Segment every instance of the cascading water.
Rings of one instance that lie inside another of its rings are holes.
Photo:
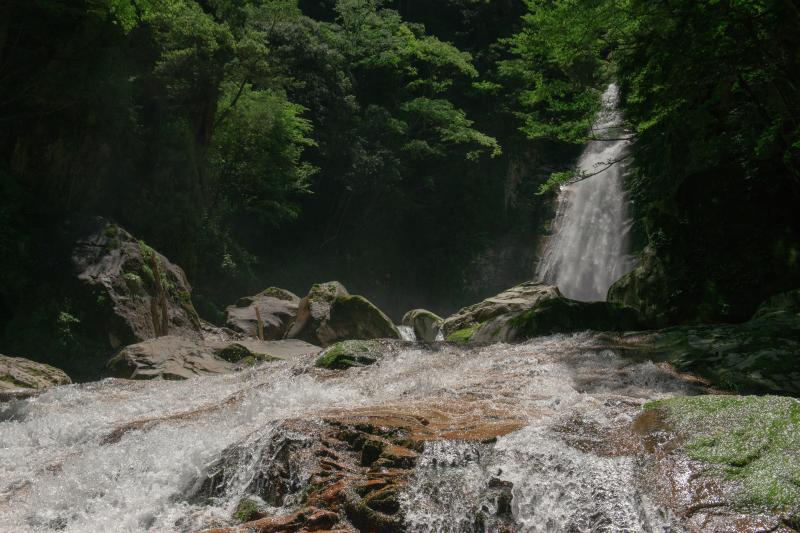
[[[628,254],[631,223],[627,213],[627,202],[624,191],[625,156],[629,143],[622,129],[622,116],[618,109],[619,92],[616,84],[611,84],[603,95],[601,111],[592,128],[593,135],[598,139],[588,143],[578,162],[579,174],[589,177],[562,187],[559,196],[557,214],[553,224],[554,229],[537,269],[537,276],[541,281],[558,286],[562,293],[569,298],[586,301],[605,300],[610,286],[633,268],[633,260]]]
[[[456,430],[446,430],[444,438],[427,441],[397,499],[405,531],[512,531],[682,531],[679,520],[650,500],[635,457],[600,451],[605,440],[580,429],[593,426],[605,430],[628,427],[645,400],[696,392],[697,386],[654,364],[629,362],[602,346],[604,337],[594,333],[549,336],[516,346],[499,344],[471,349],[398,345],[372,366],[336,372],[316,369],[313,357],[271,363],[233,375],[209,376],[181,382],[105,380],[93,384],[62,386],[30,399],[0,404],[0,532],[190,531],[234,524],[233,512],[241,498],[258,490],[262,503],[277,515],[301,504],[315,464],[342,460],[310,446],[331,416],[339,420],[357,411],[422,422],[421,431],[433,431],[438,417],[456,421]],[[494,430],[507,419],[514,420],[505,430]],[[341,510],[342,521],[351,518]]]

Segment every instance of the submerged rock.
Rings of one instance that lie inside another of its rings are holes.
[[[608,331],[626,331],[640,329],[642,325],[639,314],[633,309],[617,304],[605,302],[581,302],[563,297],[556,287],[540,283],[528,282],[512,288],[498,295],[463,309],[444,321],[443,328],[448,341],[457,343],[476,342],[520,342],[538,336],[587,330]]]
[[[326,347],[338,341],[351,339],[364,340],[383,338],[400,339],[399,332],[390,319],[370,302],[363,297],[350,295],[340,282],[329,282],[313,285],[307,296],[300,301],[296,318],[287,334],[287,338],[295,338]]]
[[[235,305],[229,306],[226,310],[226,324],[230,329],[244,334],[250,337],[259,338],[259,315],[261,320],[262,334],[262,340],[271,340],[283,338],[297,314],[300,298],[289,291],[279,288],[271,287],[253,296],[240,298]]]
[[[59,385],[63,385],[72,383],[71,379],[61,370],[46,364],[38,363],[24,358],[7,356],[0,354],[0,400],[4,397],[20,397],[28,395],[40,390]]]
[[[415,334],[418,339],[424,342],[435,342],[441,331],[443,319],[434,313],[424,309],[414,309],[406,313],[401,321],[403,325],[413,328]]]

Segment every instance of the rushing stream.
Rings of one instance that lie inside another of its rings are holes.
[[[650,362],[633,363],[604,348],[597,333],[544,337],[523,345],[498,345],[468,349],[442,345],[433,349],[406,343],[373,366],[336,372],[315,369],[312,357],[270,363],[237,374],[199,378],[182,382],[106,380],[94,383],[58,387],[34,398],[0,405],[0,531],[66,531],[70,532],[189,531],[230,524],[233,510],[254,477],[257,461],[269,461],[282,421],[294,419],[310,425],[329,415],[391,407],[410,415],[435,405],[459,416],[459,424],[475,429],[497,420],[496,412],[519,423],[495,440],[436,439],[427,443],[400,500],[408,531],[494,531],[491,521],[476,525],[475,516],[503,514],[516,531],[677,531],[676,519],[651,501],[637,461],[631,456],[601,451],[609,440],[598,436],[629,425],[646,399],[693,393],[697,386]],[[225,486],[212,500],[196,496],[225,456],[228,460]],[[299,492],[308,481],[299,466],[295,475]],[[234,446],[245,451],[231,459],[224,452]],[[486,496],[507,487],[505,499]]]
[[[538,267],[537,275],[540,280],[557,286],[566,297],[584,301],[601,301],[606,299],[608,290],[613,283],[633,268],[633,262],[629,254],[629,235],[631,224],[627,214],[627,202],[624,191],[625,157],[629,142],[622,128],[622,117],[617,107],[619,95],[617,85],[611,84],[603,95],[603,106],[592,128],[593,135],[598,139],[588,143],[578,162],[578,172],[590,177],[569,185],[563,186],[559,195],[557,214],[553,224],[554,228]]]

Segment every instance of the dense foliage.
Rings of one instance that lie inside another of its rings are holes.
[[[55,272],[64,271],[70,221],[85,215],[109,216],[184,267],[195,286],[195,304],[208,319],[241,294],[278,284],[302,293],[313,282],[337,278],[397,316],[411,306],[427,306],[443,313],[532,276],[536,243],[551,215],[552,187],[573,174],[566,171],[582,141],[605,134],[588,129],[605,85],[617,81],[634,146],[635,168],[629,184],[648,253],[656,253],[672,277],[667,304],[688,318],[745,318],[755,299],[798,283],[798,223],[791,209],[800,194],[800,11],[793,0],[366,0],[11,0],[0,9],[0,323],[36,310],[41,328],[57,328],[70,303],[59,300]]]

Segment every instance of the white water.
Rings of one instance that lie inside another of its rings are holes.
[[[514,483],[510,517],[518,531],[680,531],[673,518],[653,504],[638,481],[638,464],[630,457],[604,457],[581,451],[569,444],[575,435],[558,430],[566,420],[577,418],[606,428],[630,423],[645,399],[689,393],[694,387],[651,363],[627,363],[609,350],[599,350],[597,336],[587,334],[554,336],[515,346],[501,345],[465,350],[444,347],[438,351],[402,349],[373,366],[348,370],[334,377],[311,369],[313,356],[300,361],[271,363],[236,375],[205,377],[183,382],[133,382],[111,379],[91,384],[60,387],[33,399],[0,405],[0,532],[88,532],[189,531],[226,523],[254,474],[254,465],[275,438],[275,422],[292,418],[314,420],[325,409],[378,406],[394,402],[450,402],[463,398],[488,398],[499,408],[528,420],[527,426],[498,440],[496,444],[432,443],[427,447],[402,502],[409,531],[473,531],[469,516],[483,505],[491,511],[491,478]],[[196,502],[192,496],[233,444],[249,452],[234,462],[222,496],[210,502]],[[205,409],[191,416],[159,420],[127,432],[116,441],[106,438],[116,429],[129,422]]]
[[[619,95],[617,85],[611,84],[602,96],[603,106],[592,129],[594,138],[615,140],[593,140],[588,143],[578,162],[579,174],[592,176],[561,188],[553,230],[537,269],[538,279],[557,286],[566,297],[586,301],[605,300],[610,286],[633,268],[633,260],[628,254],[631,223],[627,213],[627,201],[624,190],[625,161],[620,159],[626,156],[629,143],[622,128],[622,117],[617,108]]]

